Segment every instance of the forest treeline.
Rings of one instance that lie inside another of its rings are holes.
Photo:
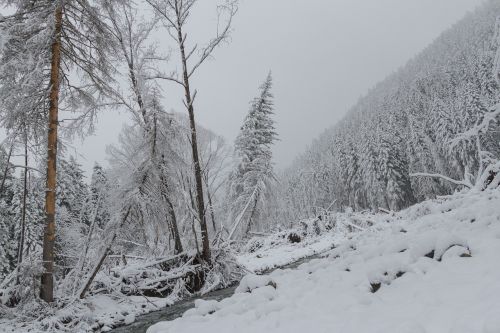
[[[500,2],[489,1],[445,32],[423,51],[402,68],[377,85],[353,107],[342,121],[326,131],[284,172],[281,198],[285,201],[284,206],[291,208],[289,217],[314,215],[321,208],[326,208],[336,199],[335,206],[339,209],[399,210],[426,199],[451,193],[461,187],[440,177],[411,176],[417,173],[440,174],[455,180],[466,180],[473,182],[482,175],[480,161],[493,156],[499,157],[500,126],[496,119],[488,130],[479,134],[479,145],[475,137],[464,137],[460,140],[462,134],[479,125],[499,101],[499,83],[496,65],[499,42],[498,28],[500,11]]]

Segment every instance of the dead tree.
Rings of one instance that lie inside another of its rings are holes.
[[[59,121],[58,117],[59,105],[60,79],[61,51],[61,39],[63,12],[63,5],[59,4],[56,8],[55,12],[54,35],[51,52],[50,86],[49,107],[49,122],[47,144],[47,150],[48,154],[47,161],[47,170],[45,203],[46,221],[43,240],[43,253],[42,257],[44,270],[42,274],[41,283],[41,298],[47,302],[52,302],[53,298],[54,280],[53,282],[54,262],[55,230],[56,196],[56,179],[57,145],[58,138],[57,134]]]
[[[226,14],[226,22],[213,39],[203,48],[199,51],[199,56],[194,62],[190,63],[191,58],[193,57],[198,49],[198,45],[195,44],[191,49],[187,50],[187,35],[184,31],[192,9],[198,0],[146,0],[160,17],[161,17],[168,32],[177,45],[182,69],[182,73],[172,73],[169,75],[159,75],[156,77],[176,83],[183,87],[184,93],[184,105],[188,113],[191,132],[191,144],[195,178],[198,217],[201,229],[202,239],[202,257],[206,262],[210,262],[210,245],[205,210],[202,169],[198,148],[198,142],[194,110],[194,103],[196,96],[196,90],[192,91],[191,78],[197,70],[212,54],[215,49],[223,42],[229,38],[232,20],[237,10],[237,5],[236,1],[228,1],[223,5],[218,6],[219,20]]]

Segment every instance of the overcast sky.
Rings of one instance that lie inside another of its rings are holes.
[[[194,83],[198,93],[195,108],[197,122],[223,136],[232,143],[248,110],[248,105],[269,70],[273,71],[277,129],[281,140],[274,149],[275,159],[278,167],[285,167],[310,144],[311,140],[341,119],[352,105],[375,84],[400,67],[434,40],[438,35],[480,4],[481,0],[242,0],[235,20],[231,43],[217,50],[211,60],[199,71]],[[127,117],[114,111],[100,116],[96,135],[74,145],[81,155],[80,159],[86,170],[90,170],[95,160],[106,165],[105,146],[114,143]],[[203,41],[215,27],[215,0],[201,0],[191,21],[190,32],[191,41]],[[185,112],[181,105],[182,92],[170,84],[164,84],[165,108]],[[161,41],[169,42],[167,36],[159,35]]]

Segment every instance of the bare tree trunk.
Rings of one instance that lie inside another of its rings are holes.
[[[183,248],[178,228],[177,220],[175,212],[174,207],[168,195],[168,187],[166,181],[161,174],[162,190],[162,194],[167,205],[168,213],[170,217],[170,221],[169,225],[172,236],[174,240],[175,254],[179,254],[183,252]],[[169,219],[167,216],[167,221]]]
[[[8,174],[10,161],[13,152],[14,144],[13,142],[12,142],[7,158],[6,164],[5,166],[1,184],[0,185],[0,194],[3,193],[4,188],[6,180]]]
[[[25,138],[24,142],[25,146],[24,148],[25,158],[23,188],[22,207],[21,226],[19,242],[18,247],[18,254],[17,263],[18,267],[22,264],[24,248],[25,236],[26,215],[27,203],[26,205],[27,200],[28,168],[28,148],[27,135],[25,132]],[[19,283],[19,273],[17,279],[17,283]]]
[[[40,296],[45,302],[53,302],[53,291],[54,285],[53,281],[54,259],[55,231],[56,190],[56,171],[57,151],[58,109],[59,99],[60,77],[61,49],[61,33],[62,27],[63,9],[60,3],[55,10],[55,23],[54,38],[51,51],[52,57],[51,61],[50,82],[49,122],[48,135],[48,147],[46,193],[45,200],[46,222],[43,241],[43,265],[44,271],[41,278],[41,287]]]
[[[202,259],[208,263],[209,263],[211,259],[209,238],[206,220],[203,188],[202,173],[198,149],[196,126],[194,114],[193,99],[191,94],[189,76],[188,72],[186,55],[184,45],[181,18],[177,9],[178,28],[177,30],[183,70],[183,79],[185,94],[185,101],[189,116],[191,135],[191,144],[195,175],[197,204],[198,215],[201,228],[202,240]]]
[[[216,222],[215,217],[215,215],[213,207],[212,197],[207,183],[207,195],[209,206],[210,213],[213,226],[214,230],[214,232],[217,232]]]

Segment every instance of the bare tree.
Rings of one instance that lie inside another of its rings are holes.
[[[153,47],[146,45],[151,32],[157,25],[158,20],[152,20],[147,23],[138,21],[138,12],[125,2],[114,7],[107,7],[107,13],[110,19],[113,33],[118,43],[120,54],[120,59],[125,62],[128,74],[130,87],[135,101],[135,105],[126,102],[125,98],[117,96],[124,106],[134,114],[134,118],[144,131],[150,146],[150,152],[154,170],[160,178],[161,196],[164,199],[168,214],[166,221],[174,240],[176,254],[183,253],[183,248],[178,228],[175,210],[170,197],[168,184],[164,170],[165,160],[159,157],[158,147],[158,119],[160,110],[157,93],[154,85],[148,83],[148,77],[155,75],[150,73],[156,65],[157,61],[166,59],[158,55]]]
[[[225,19],[225,22],[221,28],[218,27],[216,36],[208,42],[206,46],[198,50],[198,45],[196,43],[190,50],[187,46],[187,35],[184,31],[193,8],[198,0],[146,0],[160,17],[161,17],[170,36],[176,42],[182,67],[182,73],[175,72],[168,75],[157,75],[157,78],[164,79],[180,85],[184,90],[184,106],[188,112],[191,131],[191,145],[195,176],[198,217],[201,228],[202,240],[202,259],[209,263],[211,259],[210,245],[205,210],[202,170],[198,148],[198,142],[194,112],[194,102],[197,94],[196,90],[192,91],[191,80],[197,70],[212,54],[216,48],[229,38],[231,30],[231,26],[232,20],[237,10],[237,3],[235,0],[227,1],[218,6],[219,22]],[[198,57],[194,56],[198,52]]]

